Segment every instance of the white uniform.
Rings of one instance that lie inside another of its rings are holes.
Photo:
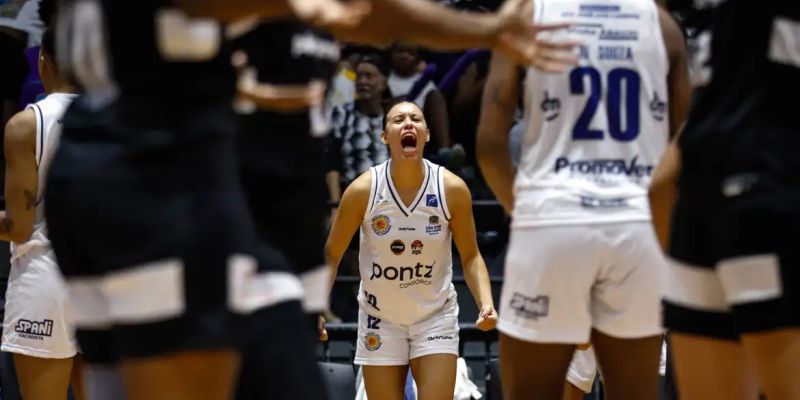
[[[35,112],[37,121],[36,159],[38,167],[38,198],[34,228],[28,242],[11,244],[11,269],[6,297],[6,307],[1,350],[41,358],[68,358],[76,355],[77,345],[74,334],[73,320],[66,304],[67,295],[64,281],[56,262],[47,234],[43,203],[44,183],[50,161],[56,150],[61,132],[62,116],[76,95],[61,93],[53,93],[37,103],[27,106]]]
[[[355,363],[365,365],[407,365],[411,359],[426,355],[446,353],[458,354],[458,308],[455,289],[452,284],[451,232],[449,228],[450,216],[445,196],[443,178],[444,168],[426,161],[424,182],[410,207],[405,206],[394,187],[390,172],[390,160],[370,169],[372,178],[372,190],[360,232],[360,247],[359,260],[361,280],[359,295],[359,327]]]
[[[522,340],[541,342],[586,343],[592,327],[616,337],[634,338],[660,334],[660,299],[662,292],[663,259],[649,221],[648,185],[668,141],[667,78],[669,66],[655,2],[638,0],[553,0],[535,3],[535,23],[571,22],[575,25],[565,34],[581,40],[579,65],[567,73],[553,74],[529,70],[525,87],[525,134],[521,159],[515,182],[516,199],[501,304],[499,327],[502,332]]]

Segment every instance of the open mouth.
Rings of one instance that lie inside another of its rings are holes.
[[[404,152],[415,152],[417,144],[417,136],[412,133],[406,133],[401,138],[401,146]]]

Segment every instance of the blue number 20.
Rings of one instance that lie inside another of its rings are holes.
[[[616,68],[609,72],[607,80],[607,90],[606,109],[609,133],[613,139],[620,141],[630,141],[636,138],[640,132],[640,77],[636,71],[625,68]],[[570,73],[570,92],[577,95],[586,93],[584,76],[589,78],[588,99],[585,107],[575,124],[573,131],[573,140],[603,140],[603,131],[590,128],[590,124],[601,100],[602,86],[600,73],[594,67],[578,67]],[[625,106],[625,130],[622,129],[622,106]],[[625,98],[621,99],[623,84],[625,85]]]

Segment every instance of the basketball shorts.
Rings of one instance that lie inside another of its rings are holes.
[[[64,280],[56,263],[53,251],[49,247],[42,246],[33,248],[23,255],[13,260],[6,297],[6,311],[3,324],[2,351],[40,358],[57,359],[69,358],[75,356],[77,351],[77,343],[74,331],[74,322],[67,305],[67,292]]]
[[[327,236],[326,224],[329,212],[326,200],[327,196],[323,174],[293,177],[279,177],[251,168],[242,167],[241,172],[244,191],[254,220],[258,237],[262,242],[270,245],[285,256],[294,271],[299,275],[305,291],[303,304],[305,312],[320,312],[327,309],[330,273],[324,258],[324,247]],[[319,162],[319,160],[309,160],[306,162]]]
[[[649,221],[609,224],[554,226],[512,230],[505,268],[504,284],[502,289],[498,327],[500,331],[519,340],[546,343],[588,343],[593,328],[611,336],[622,338],[639,338],[663,334],[660,322],[660,306],[666,264]]]
[[[581,390],[586,393],[590,393],[594,384],[598,369],[593,346],[586,350],[576,350],[567,372],[567,381]]]
[[[458,305],[454,298],[445,303],[443,308],[424,319],[412,325],[401,325],[371,316],[363,310],[359,310],[358,321],[358,334],[354,363],[358,365],[389,366],[402,365],[408,365],[411,359],[433,354],[451,354],[458,355],[459,332],[458,317]]]
[[[239,181],[233,137],[236,122],[227,107],[156,110],[148,106],[115,103],[99,111],[89,111],[79,99],[66,112],[60,146],[51,163],[45,198],[50,238],[66,281],[77,327],[77,337],[85,357],[91,363],[115,362],[119,358],[155,356],[177,351],[235,348],[241,344],[244,316],[256,310],[302,296],[302,287],[279,252],[258,244]]]
[[[684,182],[679,189],[681,195],[677,200],[672,223],[670,251],[669,286],[665,299],[664,323],[671,331],[715,338],[736,340],[743,334],[786,328],[800,327],[800,313],[796,312],[800,300],[800,249],[797,245],[796,234],[800,229],[800,198],[768,176],[755,174],[738,174],[719,180]]]

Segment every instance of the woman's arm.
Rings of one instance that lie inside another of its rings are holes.
[[[460,255],[465,279],[480,311],[476,326],[482,330],[489,330],[495,328],[497,321],[497,315],[494,306],[488,272],[484,261],[477,246],[476,231],[472,209],[471,194],[466,184],[460,178],[445,169],[444,179],[445,193],[448,207],[451,213],[450,227],[455,243]]]
[[[5,182],[6,211],[0,211],[0,240],[18,242],[24,242],[30,237],[35,223],[38,185],[37,167],[35,157],[36,136],[37,128],[36,115],[32,109],[27,109],[13,116],[7,124],[4,134],[4,147],[6,167]]]

